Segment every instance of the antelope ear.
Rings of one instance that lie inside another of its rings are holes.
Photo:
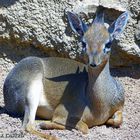
[[[83,36],[84,32],[86,32],[88,28],[88,26],[75,14],[71,12],[67,12],[68,19],[71,29],[76,33],[81,36]]]
[[[128,12],[125,12],[121,14],[116,21],[113,22],[108,29],[108,30],[111,35],[111,39],[112,41],[115,37],[116,39],[116,35],[117,37],[120,33],[121,34],[125,27],[127,23],[129,15],[128,16]]]

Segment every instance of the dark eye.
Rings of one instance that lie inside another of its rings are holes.
[[[110,48],[112,43],[110,42],[108,42],[105,46],[106,48]]]
[[[108,42],[105,46],[103,50],[105,54],[109,53],[111,49],[111,42]]]
[[[82,47],[85,48],[86,48],[86,43],[82,41]]]
[[[86,51],[86,43],[82,41],[82,45],[83,51]]]

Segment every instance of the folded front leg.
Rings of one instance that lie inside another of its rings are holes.
[[[122,115],[122,111],[121,110],[117,110],[119,111],[116,111],[112,117],[112,118],[109,119],[106,123],[107,125],[111,125],[115,127],[119,127],[122,123],[123,119]]]
[[[51,121],[42,121],[44,122],[40,121],[42,123],[39,124],[41,129],[48,129],[46,130],[51,129],[55,129],[64,130],[65,128],[65,126],[61,124],[56,123]]]

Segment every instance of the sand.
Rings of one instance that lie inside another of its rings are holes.
[[[125,104],[123,114],[123,124],[118,128],[107,127],[106,125],[98,126],[94,127],[90,129],[89,134],[85,135],[78,131],[73,129],[74,130],[43,130],[44,133],[49,133],[56,136],[57,137],[61,140],[113,140],[140,140],[140,67],[136,66],[138,67],[124,68],[113,69],[112,68],[111,73],[115,78],[120,80],[122,83],[124,87],[125,91]],[[4,103],[2,89],[3,83],[8,71],[5,71],[3,67],[1,65],[0,68],[0,140],[9,140],[9,139],[13,140],[18,139],[24,139],[24,140],[28,139],[32,140],[36,140],[43,139],[33,135],[25,132],[21,127],[22,121],[20,118],[14,118],[5,113],[4,107]]]

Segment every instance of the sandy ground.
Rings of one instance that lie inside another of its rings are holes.
[[[125,89],[125,103],[123,115],[124,116],[124,120],[122,126],[119,128],[115,128],[105,126],[107,125],[97,126],[91,129],[90,130],[89,134],[85,135],[84,135],[76,130],[68,131],[70,130],[44,130],[44,133],[49,133],[58,137],[59,139],[64,140],[116,140],[140,140],[140,67],[136,66],[138,67],[132,67],[128,69],[125,68],[121,69],[115,69],[111,70],[111,72],[113,76],[121,81]],[[4,104],[2,92],[2,88],[3,82],[7,74],[7,73],[1,65],[0,68],[0,140],[11,139],[7,137],[13,137],[12,140],[16,139],[17,136],[19,140],[20,139],[28,139],[32,140],[33,139],[35,140],[42,139],[38,137],[27,133],[21,129],[21,126],[22,122],[20,118],[14,118],[5,113],[3,108]]]

